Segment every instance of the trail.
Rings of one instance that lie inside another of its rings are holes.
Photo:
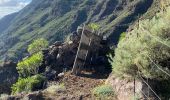
[[[95,100],[94,97],[91,92],[94,87],[104,84],[104,83],[106,79],[105,77],[99,77],[102,75],[98,74],[94,75],[90,73],[85,73],[83,76],[83,74],[79,76],[71,75],[70,71],[69,73],[65,74],[63,78],[61,79],[59,83],[64,84],[64,85],[66,89],[65,91],[57,93],[55,96],[52,96],[46,95],[46,97],[51,97],[47,99],[50,100]]]

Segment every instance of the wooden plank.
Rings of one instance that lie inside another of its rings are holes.
[[[99,35],[99,34],[92,33],[94,32],[87,27],[83,27],[83,28],[80,41],[78,49],[74,63],[72,71],[72,73],[76,75],[80,73],[82,68],[83,68],[86,62],[88,56],[88,59],[92,54],[89,53],[96,53],[96,52],[99,47],[100,43],[102,39]]]
[[[84,29],[86,28],[84,26],[83,29],[79,45],[76,57],[74,63],[72,71],[73,74],[78,74],[83,66],[84,66],[86,58],[88,54],[88,52],[89,46],[91,42],[91,38],[90,34],[93,34],[89,31]],[[84,47],[85,45],[86,47],[87,48]],[[78,59],[81,59],[81,61],[80,60]],[[84,62],[82,62],[83,61],[84,59]]]

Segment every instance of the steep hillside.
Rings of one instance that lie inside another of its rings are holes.
[[[3,32],[0,36],[0,54],[1,54],[0,58],[16,60],[17,60],[28,54],[22,53],[26,51],[27,44],[28,44],[33,40],[40,37],[43,37],[49,40],[50,44],[51,43],[57,40],[63,40],[66,35],[76,30],[77,26],[78,26],[84,23],[89,23],[94,22],[98,24],[102,27],[101,32],[108,37],[108,40],[112,43],[117,44],[120,33],[125,32],[128,27],[133,22],[138,18],[137,16],[142,14],[146,12],[153,2],[153,0],[92,0],[94,1],[86,0],[57,0],[33,0],[29,5],[19,12],[16,16],[10,23],[10,24]]]
[[[1,33],[10,26],[11,22],[15,17],[18,13],[15,13],[8,15],[1,19],[0,22],[0,33]]]

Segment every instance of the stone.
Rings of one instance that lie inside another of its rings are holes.
[[[11,91],[11,87],[17,80],[19,75],[18,74],[16,67],[17,66],[16,63],[12,62],[13,61],[10,61],[6,62],[2,65],[4,66],[0,66],[0,94],[7,93],[8,95]]]

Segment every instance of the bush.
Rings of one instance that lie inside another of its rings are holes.
[[[120,41],[126,37],[126,32],[122,32],[124,33],[121,33],[119,40]]]
[[[97,97],[99,98],[103,98],[108,99],[106,98],[114,97],[114,92],[111,86],[107,85],[102,85],[98,87],[97,87],[92,90],[92,94]]]
[[[132,77],[138,75],[139,73],[144,77],[146,77],[152,79],[168,79],[168,76],[162,70],[167,71],[165,72],[170,73],[170,69],[168,59],[170,59],[170,25],[169,27],[170,21],[170,6],[165,13],[159,13],[153,18],[140,21],[138,25],[130,32],[128,32],[126,38],[120,41],[115,51],[115,56],[110,58],[113,60],[111,62],[113,70],[113,73],[117,75],[123,77],[130,76]]]
[[[94,23],[90,23],[89,25],[88,23],[88,27],[92,29],[93,31],[97,31],[100,27],[98,24]]]
[[[45,77],[43,77],[43,76],[38,74],[38,75],[33,76],[31,77],[23,78],[19,78],[17,82],[14,84],[13,83],[12,90],[12,94],[15,94],[23,92],[30,92],[37,88],[40,88],[41,87],[43,82],[45,81]]]
[[[64,43],[68,43],[68,44],[72,43],[71,36],[71,34],[70,34],[66,36],[64,40]]]
[[[41,65],[43,60],[43,56],[42,52],[38,52],[38,53],[32,55],[32,56],[25,59],[17,64],[17,69],[20,76],[21,77],[27,77],[33,75],[38,74],[38,69],[40,65]]]
[[[31,54],[36,53],[40,51],[48,46],[48,41],[42,38],[35,40],[33,43],[28,46],[28,52]]]

